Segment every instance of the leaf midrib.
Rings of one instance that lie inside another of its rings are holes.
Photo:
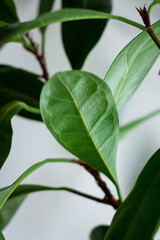
[[[67,90],[72,98],[75,105],[78,110],[79,113],[83,124],[85,129],[86,129],[86,131],[88,134],[100,158],[100,160],[101,158],[105,166],[106,167],[109,174],[114,183],[116,183],[116,181],[113,175],[107,165],[103,157],[99,151],[98,150],[97,144],[95,142],[91,134],[90,133],[88,126],[82,113],[76,100],[74,96],[69,88],[63,81],[60,76],[61,75],[57,75],[60,81],[64,86]]]

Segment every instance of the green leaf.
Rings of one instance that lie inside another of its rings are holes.
[[[160,4],[160,0],[154,0],[150,5],[148,9],[148,13],[150,14],[153,7],[154,6],[158,4]]]
[[[5,239],[2,233],[0,231],[0,240],[5,240]]]
[[[1,108],[6,104],[11,101],[15,100],[22,101],[31,106],[37,108],[39,108],[39,103],[40,93],[42,88],[44,84],[42,83],[37,75],[23,70],[22,69],[14,68],[10,66],[2,65],[0,65],[0,108]],[[25,117],[32,119],[39,120],[41,120],[41,116],[34,113],[32,113],[25,111],[21,111],[20,114]]]
[[[140,24],[125,18],[105,13],[91,10],[81,9],[63,9],[61,10],[45,14],[32,21],[14,24],[0,28],[0,45],[1,45],[9,41],[12,41],[12,37],[13,38],[20,34],[24,34],[24,33],[36,28],[39,28],[47,26],[50,24],[61,22],[65,22],[69,21],[85,19],[113,19],[121,21],[136,27],[144,31],[147,29],[144,26]]]
[[[119,139],[120,139],[130,132],[132,130],[141,124],[150,119],[160,114],[160,110],[156,110],[158,111],[155,111],[149,114],[144,117],[130,123],[124,126],[120,127],[119,135]]]
[[[77,21],[62,23],[62,37],[65,50],[70,62],[73,69],[81,69],[82,66],[87,56],[92,49],[96,45],[100,38],[103,32],[107,22],[107,20],[80,20],[82,21]],[[90,9],[99,11],[109,13],[111,12],[112,4],[111,0],[79,0],[75,1],[71,0],[62,0],[62,7],[65,8],[75,8]]]
[[[43,120],[50,131],[60,144],[70,152],[93,167],[107,175],[113,182],[117,184],[116,167],[116,152],[117,148],[119,127],[118,126],[118,116],[114,101],[111,92],[106,83],[96,76],[90,73],[78,71],[72,71],[70,72],[64,72],[54,75],[45,85],[42,91],[40,101],[40,108]]]
[[[39,162],[33,165],[24,172],[13,184],[5,188],[0,191],[0,209],[2,208],[5,203],[11,195],[24,179],[28,176],[33,172],[42,166],[48,163],[63,162],[68,163],[72,161],[69,159],[46,159],[46,160]]]
[[[121,109],[136,90],[147,74],[155,62],[158,57],[160,53],[159,49],[157,47],[153,41],[148,34],[145,32],[142,33],[129,43],[119,54],[114,61],[109,70],[104,80],[110,87],[116,103],[118,111]],[[158,37],[160,37],[160,21],[159,21],[153,25],[153,28]]]
[[[0,20],[8,23],[14,23],[19,21],[17,14],[15,5],[13,0],[0,0]]]
[[[100,226],[95,227],[92,231],[90,235],[90,240],[104,240],[104,238],[106,234],[106,232],[107,232],[109,227],[104,225],[100,225]]]
[[[151,158],[142,171],[133,189],[125,201],[121,204],[116,213],[105,237],[104,240],[116,240],[114,239],[123,240],[150,240],[159,220],[160,214],[160,191],[159,193],[160,187],[160,148]]]
[[[52,9],[53,3],[54,5],[54,0],[47,0],[43,1],[45,0],[40,0],[39,5],[39,10],[38,15],[42,15],[43,14],[51,11]],[[40,29],[43,35],[45,33],[46,27],[42,27],[44,28],[40,28]]]
[[[12,101],[0,109],[0,149],[0,168],[2,167],[10,151],[12,139],[12,134],[13,134],[11,125],[11,121],[12,117],[22,110],[23,108],[27,110],[32,112],[37,113],[39,112],[39,109],[35,109],[26,105],[25,103],[16,101]]]
[[[19,185],[15,190],[10,196],[0,211],[0,230],[3,230],[6,226],[11,220],[15,214],[18,209],[26,198],[28,194],[40,191],[49,191],[53,190],[54,191],[64,190],[69,191],[68,188],[63,187],[59,188],[58,187],[56,188],[44,186],[34,185]],[[5,189],[0,189],[0,193],[3,190]]]

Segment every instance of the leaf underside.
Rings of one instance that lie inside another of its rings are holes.
[[[136,90],[147,74],[155,62],[158,57],[160,53],[159,49],[157,47],[149,35],[146,32],[142,33],[130,42],[119,54],[114,61],[109,70],[104,80],[109,86],[111,90],[115,100],[117,107],[118,111],[122,109],[122,108],[133,94]],[[153,25],[153,28],[158,37],[160,38],[160,21],[159,21]]]
[[[73,71],[69,72],[64,72],[54,75],[45,85],[42,91],[40,102],[40,108],[43,120],[50,131],[60,144],[70,152],[93,167],[107,175],[113,182],[117,183],[116,170],[116,154],[118,138],[118,117],[115,105],[110,90],[104,81],[103,81],[96,76],[90,73],[79,71]]]

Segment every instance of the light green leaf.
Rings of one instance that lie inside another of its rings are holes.
[[[147,74],[155,62],[158,57],[160,53],[159,49],[157,47],[153,41],[147,33],[142,33],[134,39],[121,51],[114,61],[104,79],[111,89],[113,95],[117,106],[118,111],[123,107],[136,90]],[[158,37],[160,37],[160,21],[159,21],[153,25],[153,28]]]
[[[0,240],[5,240],[5,239],[2,233],[0,231]]]
[[[0,108],[1,108],[6,104],[11,101],[17,100],[20,101],[24,102],[29,105],[36,108],[39,108],[39,103],[40,93],[44,84],[43,83],[40,79],[38,75],[24,70],[23,69],[15,68],[10,66],[4,65],[0,65]],[[23,110],[20,114],[25,117],[37,120],[42,120],[40,115],[26,111]]]
[[[72,71],[70,72],[64,72],[54,75],[45,85],[42,90],[40,101],[40,108],[43,120],[50,131],[60,144],[70,152],[93,167],[107,175],[113,182],[117,184],[116,167],[116,152],[117,148],[119,127],[118,126],[118,116],[114,101],[111,92],[106,83],[96,76],[90,73],[79,71]]]
[[[68,163],[72,161],[69,159],[46,159],[46,160],[39,162],[33,165],[24,172],[13,184],[5,188],[0,191],[0,209],[1,209],[10,196],[20,184],[23,180],[33,172],[42,166],[48,163],[63,162]]]
[[[100,225],[100,226],[95,227],[92,231],[90,235],[90,240],[104,240],[104,238],[107,232],[109,227],[104,225]]]
[[[24,103],[19,101],[14,101],[10,102],[0,109],[0,149],[0,168],[2,167],[10,151],[12,139],[12,132],[11,121],[12,117],[22,110],[23,109],[24,109],[31,112],[38,113],[39,113],[39,109],[36,109],[28,106]]]
[[[160,174],[160,148],[151,158],[142,171],[133,189],[125,201],[121,204],[116,213],[105,237],[104,240],[116,240],[114,239],[123,240],[150,240],[154,232],[160,217]]]
[[[24,33],[36,28],[39,28],[47,26],[50,24],[61,22],[65,22],[74,20],[89,19],[113,19],[121,21],[131,25],[139,28],[144,31],[147,29],[142,25],[125,18],[105,13],[95,11],[91,10],[79,9],[63,9],[61,10],[45,14],[32,21],[14,24],[10,24],[9,26],[1,27],[0,30],[0,45],[12,40],[12,38],[13,38],[20,34],[24,34]]]
[[[150,5],[148,9],[148,13],[150,14],[153,7],[154,6],[158,4],[160,4],[160,0],[154,0]]]
[[[130,123],[124,126],[120,127],[119,135],[119,139],[121,139],[122,138],[132,130],[141,124],[150,119],[160,114],[160,110],[156,110],[158,111],[155,111],[149,114],[144,117]]]
[[[0,20],[8,23],[14,23],[19,21],[17,14],[15,5],[13,0],[0,0]]]

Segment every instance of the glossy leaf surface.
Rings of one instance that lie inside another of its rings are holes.
[[[140,24],[125,18],[105,13],[91,10],[81,9],[64,9],[50,13],[45,14],[32,21],[15,24],[12,24],[8,26],[0,28],[0,45],[1,45],[9,41],[12,41],[13,38],[18,36],[18,34],[24,34],[24,33],[36,28],[39,28],[47,26],[50,24],[61,22],[65,22],[69,21],[85,19],[113,19],[118,20],[139,28],[144,31],[147,29],[144,26]]]
[[[107,20],[82,20],[80,21],[76,21],[64,23],[62,23],[62,37],[65,50],[70,62],[73,69],[81,69],[82,66],[87,56],[94,46],[96,45],[100,38],[103,32],[107,22]],[[65,8],[75,8],[90,9],[99,11],[109,13],[111,12],[112,4],[111,0],[76,0],[78,1],[70,0],[62,0],[62,7]]]
[[[113,182],[117,183],[116,170],[116,155],[118,136],[118,116],[111,92],[106,83],[93,74],[79,71],[72,71],[70,72],[64,72],[54,75],[45,85],[42,91],[40,102],[40,108],[43,120],[50,131],[60,144],[70,152],[93,167],[107,175]]]
[[[69,159],[46,159],[46,160],[39,162],[33,165],[24,172],[13,184],[3,189],[1,189],[0,194],[0,210],[9,198],[11,195],[24,179],[26,178],[33,172],[42,166],[48,163],[64,162],[65,163],[71,162],[71,160]]]
[[[53,3],[54,5],[54,0],[47,0],[43,1],[45,0],[40,0],[39,5],[39,11],[38,15],[42,15],[43,14],[51,11],[52,9]],[[44,27],[40,29],[43,35],[45,33],[46,27]]]
[[[151,240],[152,235],[154,232],[160,217],[160,174],[160,150],[158,150],[151,158],[142,171],[133,189],[125,201],[121,204],[116,213],[105,237],[104,240],[116,240],[114,239],[123,240]]]
[[[22,101],[29,105],[33,107],[39,108],[39,103],[40,93],[43,86],[43,84],[39,79],[39,77],[35,74],[19,69],[4,65],[0,65],[0,108],[1,108],[6,104],[11,101],[15,100]],[[39,115],[25,111],[22,111],[20,114],[25,117],[37,120],[41,120],[41,119],[40,115]]]
[[[90,235],[90,240],[104,240],[104,238],[107,232],[109,227],[108,226],[100,225],[102,226],[98,226],[93,229]]]
[[[22,102],[15,101],[11,101],[13,102],[10,102],[0,109],[0,168],[2,167],[10,151],[12,139],[12,130],[11,121],[12,117],[22,110],[24,107],[24,109],[32,111],[33,110],[32,106],[31,108]],[[34,110],[38,112],[40,110],[36,109]]]
[[[125,136],[126,135],[132,130],[141,124],[150,119],[160,114],[160,110],[156,110],[158,111],[155,111],[147,115],[146,116],[132,122],[124,126],[120,127],[119,135],[119,139]]]
[[[17,14],[15,5],[13,0],[0,0],[0,20],[8,23],[14,23],[19,21]]]
[[[109,70],[104,80],[108,84],[112,91],[118,110],[119,111],[125,104],[133,94],[136,90],[147,74],[155,62],[158,57],[160,53],[159,49],[157,47],[153,41],[148,34],[145,32],[142,33],[128,44],[120,53],[116,58]],[[160,21],[153,25],[153,28],[160,39]]]

